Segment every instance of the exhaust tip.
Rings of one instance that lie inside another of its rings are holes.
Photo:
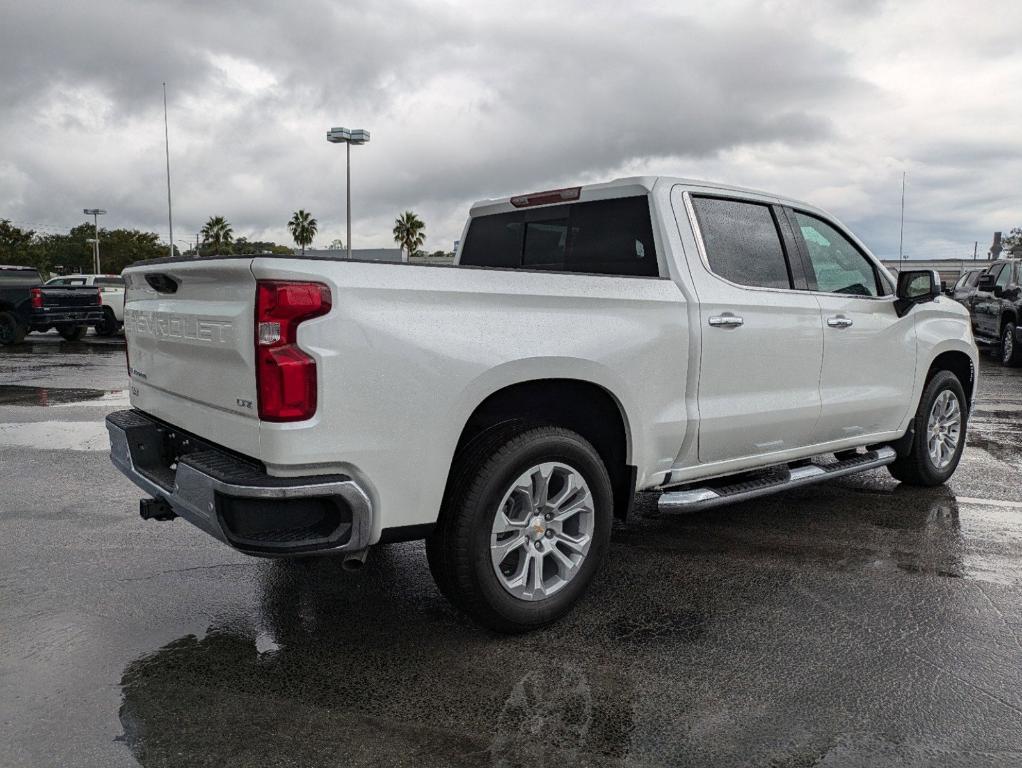
[[[343,558],[342,563],[342,567],[345,571],[352,572],[360,571],[364,566],[368,553],[368,548],[348,553]]]

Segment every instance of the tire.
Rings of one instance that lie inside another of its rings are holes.
[[[63,339],[67,341],[79,341],[85,334],[86,330],[86,326],[63,326],[58,328],[58,332]]]
[[[97,336],[108,337],[114,335],[119,328],[119,324],[116,319],[112,310],[108,307],[103,307],[103,320],[93,326]]]
[[[951,371],[942,370],[935,373],[925,387],[912,425],[914,432],[909,454],[901,457],[887,467],[890,473],[898,481],[911,485],[929,487],[941,485],[952,476],[959,462],[965,445],[967,432],[968,409],[962,384]],[[945,463],[938,463],[930,452],[929,437],[930,417],[937,401],[948,392],[956,403],[958,420],[957,439],[949,454],[944,457]]]
[[[12,312],[6,311],[0,313],[0,345],[5,346],[21,343],[27,334],[28,329],[18,321],[18,317]]]
[[[453,604],[483,626],[504,633],[520,633],[547,625],[566,615],[585,592],[609,549],[614,497],[607,468],[593,446],[577,433],[559,427],[516,424],[491,429],[463,448],[455,458],[437,526],[427,540],[427,558],[438,588]],[[547,472],[551,497],[546,516],[532,517],[528,510],[532,508],[523,478],[532,477],[531,488],[542,487],[532,471]],[[491,542],[524,541],[501,560],[502,577],[491,555]],[[513,517],[514,532],[495,533],[499,513],[504,522]],[[558,523],[556,512],[568,513],[578,505],[585,509]],[[524,570],[526,586],[511,587],[514,575]],[[588,550],[575,549],[588,532]],[[568,489],[567,478],[572,480],[578,492]],[[543,586],[534,588],[537,572]]]
[[[1000,344],[998,348],[998,357],[1002,365],[1009,367],[1016,367],[1022,364],[1022,350],[1016,342],[1016,328],[1015,324],[1011,322],[1007,322],[1002,330],[1001,335]]]

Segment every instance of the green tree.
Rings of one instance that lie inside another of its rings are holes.
[[[213,216],[202,226],[201,233],[204,243],[212,247],[214,255],[231,252],[231,245],[233,241],[233,229],[223,216]]]
[[[293,249],[287,246],[277,244],[271,241],[263,241],[253,240],[251,241],[244,237],[238,237],[233,244],[232,252],[236,254],[247,255],[265,254],[266,253],[282,255],[292,255]]]
[[[306,246],[311,245],[318,228],[318,222],[306,211],[299,209],[293,215],[288,223],[288,227],[296,244],[301,247],[301,252],[304,257]]]
[[[412,211],[406,211],[395,220],[393,231],[394,239],[410,258],[421,248],[426,239],[424,222]]]
[[[344,242],[340,238],[332,240],[328,247],[329,250],[345,250]]]
[[[1006,252],[1010,255],[1016,249],[1022,252],[1022,227],[1016,227],[1011,229],[1007,235],[1002,238],[1002,253]]]

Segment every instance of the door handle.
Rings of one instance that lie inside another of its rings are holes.
[[[711,316],[708,320],[709,325],[713,327],[720,327],[729,328],[742,326],[744,322],[743,318],[741,317],[729,314],[718,316]]]
[[[853,321],[849,318],[845,317],[842,315],[827,317],[827,325],[836,328],[846,328],[853,325]]]

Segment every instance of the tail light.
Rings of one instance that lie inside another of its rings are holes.
[[[32,308],[40,309],[44,307],[42,289],[38,287],[34,287],[30,289],[30,300]]]
[[[331,309],[331,296],[328,286],[318,283],[306,282],[259,281],[257,285],[256,308],[256,368],[259,416],[261,420],[279,422],[304,420],[313,417],[317,406],[317,372],[315,360],[297,346],[297,332],[300,322],[326,314]]]

